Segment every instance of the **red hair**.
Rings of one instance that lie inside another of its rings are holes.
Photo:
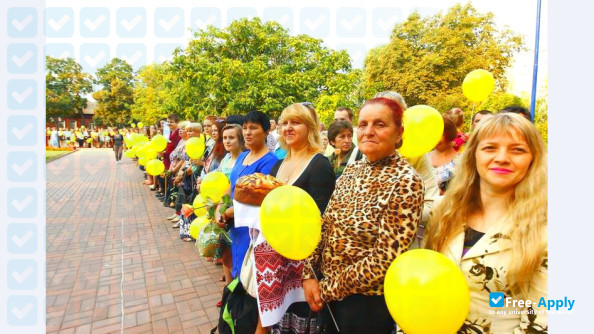
[[[400,104],[393,100],[387,98],[381,97],[377,97],[379,98],[374,98],[369,100],[365,102],[361,109],[368,105],[378,105],[376,104],[382,105],[388,108],[391,112],[394,122],[398,127],[402,127],[402,119],[404,110]]]

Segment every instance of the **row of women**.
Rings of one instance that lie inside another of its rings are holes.
[[[177,130],[177,116],[170,116],[171,137],[164,157],[166,168],[182,178],[174,178],[174,183],[187,190],[184,194],[195,192],[201,176],[194,178],[187,188],[183,180],[201,168],[199,175],[218,169],[228,175],[231,182],[229,193],[233,199],[235,183],[240,177],[254,173],[271,174],[282,182],[305,190],[315,201],[322,216],[322,238],[313,256],[299,263],[305,302],[292,303],[278,324],[266,327],[257,319],[253,319],[255,333],[315,333],[322,328],[331,333],[391,333],[396,329],[394,320],[388,311],[383,294],[384,277],[389,266],[399,255],[418,245],[444,254],[459,266],[470,288],[470,312],[459,333],[545,333],[548,329],[546,313],[538,312],[538,299],[546,297],[547,275],[547,174],[544,142],[535,126],[523,117],[512,113],[502,113],[483,119],[466,139],[465,147],[457,162],[456,172],[440,202],[434,205],[437,189],[429,157],[403,158],[398,151],[405,131],[402,120],[406,105],[401,98],[394,98],[389,94],[381,94],[361,106],[354,132],[362,158],[338,169],[324,156],[318,116],[310,104],[293,104],[284,109],[279,120],[280,134],[278,141],[288,154],[281,160],[265,145],[270,129],[270,119],[263,113],[254,110],[248,113],[240,124],[227,124],[223,118],[212,124],[210,142],[205,161],[190,161],[182,152],[172,152],[182,139],[202,135],[198,124],[185,124],[185,128]],[[229,207],[216,220],[230,230],[231,245],[222,245],[219,255],[226,266],[226,281],[242,276],[242,265],[250,244],[249,229],[234,226],[234,207]],[[516,313],[497,314],[489,308],[489,292],[499,292],[516,300],[532,300],[535,304]],[[180,231],[182,238],[191,239],[182,224]],[[424,225],[425,229],[422,242],[417,235]]]

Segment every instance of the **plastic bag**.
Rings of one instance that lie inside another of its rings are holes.
[[[198,238],[196,242],[196,247],[199,253],[203,257],[213,257],[217,248],[219,243],[219,239],[222,235],[230,240],[225,230],[214,223],[209,223],[202,229]]]

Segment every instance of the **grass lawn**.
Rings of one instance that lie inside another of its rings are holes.
[[[46,163],[50,162],[59,158],[72,152],[70,151],[46,151]]]

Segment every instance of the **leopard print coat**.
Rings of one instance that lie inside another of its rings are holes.
[[[374,295],[383,295],[383,282],[388,267],[398,255],[408,250],[413,240],[422,214],[424,190],[423,181],[414,169],[397,153],[375,162],[363,160],[348,166],[337,181],[335,190],[323,216],[322,239],[316,250],[306,263],[303,275],[304,279],[315,278],[310,268],[322,273],[323,278],[320,282],[321,296],[326,302],[340,300],[353,294]]]

